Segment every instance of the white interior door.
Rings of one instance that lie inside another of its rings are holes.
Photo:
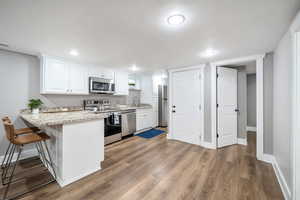
[[[202,127],[201,102],[201,96],[203,91],[201,91],[201,69],[196,69],[198,70],[193,70],[174,72],[172,78],[172,135],[173,139],[179,140],[185,142],[199,145],[201,141],[202,131]]]
[[[218,115],[217,125],[218,143],[218,147],[222,147],[234,144],[237,144],[237,111],[236,113],[237,105],[237,70],[235,69],[220,67],[218,67],[217,71],[218,75],[217,82],[217,99],[218,109],[217,113]]]

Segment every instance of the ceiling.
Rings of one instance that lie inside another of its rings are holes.
[[[6,43],[13,49],[33,53],[41,53],[73,59],[83,62],[97,64],[109,67],[126,68],[136,63],[143,71],[192,65],[212,61],[273,51],[279,40],[284,34],[300,6],[300,0],[187,0],[183,1],[173,0],[74,0],[0,0],[0,43]],[[166,19],[169,15],[178,13],[185,15],[186,21],[183,25],[176,27],[167,24]],[[200,57],[201,52],[209,48],[217,50],[219,54],[209,59]],[[68,53],[72,49],[79,50],[79,56],[73,57]]]

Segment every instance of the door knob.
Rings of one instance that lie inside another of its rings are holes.
[[[176,111],[174,110],[171,111],[174,113],[176,113]]]
[[[171,107],[176,108],[176,106],[174,105]]]
[[[239,112],[239,109],[235,109],[235,112]]]

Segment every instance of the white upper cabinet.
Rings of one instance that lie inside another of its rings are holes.
[[[88,70],[85,66],[64,61],[59,59],[43,56],[41,59],[41,94],[80,94],[84,95],[89,93],[88,88],[88,78],[87,74]]]
[[[42,58],[41,78],[41,93],[48,94],[62,94],[67,92],[68,88],[68,65],[64,62],[56,59],[48,58]]]
[[[88,94],[88,82],[87,69],[85,66],[77,64],[70,64],[69,67],[69,92],[73,94]]]
[[[115,95],[127,95],[129,94],[128,77],[128,72],[122,71],[117,71],[115,74],[115,88],[116,90]]]
[[[113,79],[115,78],[115,74],[114,71],[110,70],[100,67],[95,66],[91,66],[90,68],[89,66],[89,71],[88,73],[89,77],[96,77],[108,79]]]

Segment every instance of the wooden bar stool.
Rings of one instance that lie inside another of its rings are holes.
[[[11,121],[7,117],[2,119],[5,129],[7,138],[9,142],[11,147],[8,148],[7,153],[5,160],[7,160],[3,164],[2,177],[1,175],[3,185],[7,185],[4,191],[3,200],[7,200],[7,195],[11,184],[13,180],[14,173],[24,146],[24,145],[29,144],[35,144],[37,150],[43,163],[48,169],[52,175],[52,179],[46,183],[34,187],[29,191],[24,192],[20,194],[18,194],[13,197],[8,199],[13,199],[32,191],[50,183],[56,181],[56,174],[54,169],[53,164],[46,142],[50,138],[47,134],[42,132],[37,132],[40,130],[36,128],[29,128],[16,130]],[[15,163],[12,162],[13,156],[17,149],[17,157]]]
[[[29,128],[23,128],[15,130],[15,134],[18,135],[19,135],[35,132],[39,132],[40,130],[39,128],[35,127],[31,127]],[[8,153],[11,149],[12,145],[10,142],[9,145],[4,156],[1,166],[1,169],[3,169],[7,162],[7,160],[8,156],[7,158]],[[10,122],[11,123],[10,119],[8,117],[4,117],[2,120],[3,122],[6,121]]]

